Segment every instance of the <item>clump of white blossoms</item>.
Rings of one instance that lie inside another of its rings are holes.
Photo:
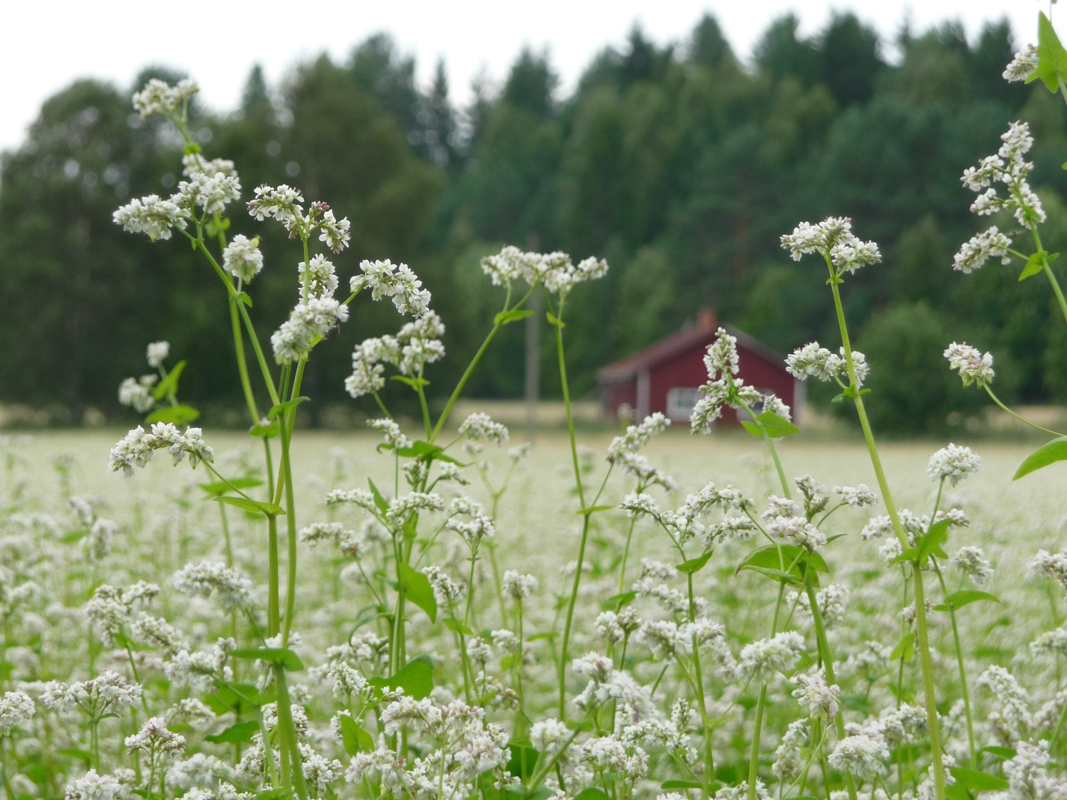
[[[108,465],[110,471],[115,472],[121,471],[128,477],[132,476],[134,466],[144,468],[150,460],[154,451],[165,448],[169,450],[175,466],[188,454],[190,466],[194,468],[202,461],[209,463],[213,461],[213,449],[204,443],[201,428],[189,427],[181,434],[172,423],[155,423],[147,434],[140,425],[129,432],[113,447],[109,456]]]
[[[889,750],[884,740],[863,733],[843,738],[837,744],[827,760],[836,769],[850,772],[854,776],[862,780],[880,777],[888,771],[885,764],[889,756]]]
[[[953,487],[968,476],[977,472],[980,468],[981,458],[968,447],[951,444],[931,455],[927,469],[927,476],[934,481],[942,481],[948,479]]]
[[[1024,159],[1034,142],[1026,122],[1013,122],[1001,138],[1003,143],[997,154],[982,159],[977,166],[966,169],[961,179],[965,187],[978,194],[970,210],[980,216],[987,216],[1003,209],[1012,209],[1017,223],[1032,231],[1047,218],[1040,200],[1026,180],[1034,165]],[[967,273],[979,268],[990,258],[1001,258],[1003,263],[1009,263],[1012,255],[1010,239],[994,226],[973,237],[961,247],[954,260],[954,269]],[[1000,196],[994,183],[1006,186],[1005,196]]]
[[[881,255],[877,244],[870,241],[864,242],[853,234],[849,218],[830,217],[817,224],[802,221],[792,233],[781,236],[781,246],[789,251],[793,260],[799,261],[804,254],[821,254],[833,268],[837,277],[846,272],[853,273],[861,267],[881,262]]]
[[[532,287],[542,283],[550,292],[564,296],[578,283],[601,278],[608,272],[608,263],[604,260],[591,257],[581,261],[576,267],[568,254],[559,251],[547,254],[524,252],[513,246],[505,246],[498,255],[484,257],[481,262],[482,269],[496,286],[508,286],[513,279],[522,279]]]
[[[509,431],[503,424],[493,421],[489,415],[483,412],[476,412],[468,416],[458,429],[458,433],[462,436],[466,436],[469,440],[477,442],[486,441],[500,446],[507,443],[509,439]]]
[[[192,79],[182,79],[174,87],[159,79],[150,79],[140,91],[134,94],[132,100],[134,107],[143,119],[155,114],[161,114],[173,117],[180,115],[184,106],[199,90],[198,85]]]
[[[402,375],[410,377],[418,375],[425,365],[434,363],[444,358],[445,350],[440,338],[445,333],[445,327],[437,313],[429,309],[422,317],[403,326],[396,336],[386,336],[370,338],[357,345],[352,354],[353,373],[345,379],[345,388],[353,398],[375,393],[385,385],[384,371],[386,363],[395,366]]]
[[[957,370],[965,388],[975,382],[979,387],[984,387],[992,383],[995,375],[993,367],[994,359],[990,353],[983,353],[978,349],[964,343],[952,342],[942,355],[949,361],[950,369]]]
[[[736,377],[740,369],[736,338],[721,327],[716,332],[716,340],[708,347],[703,360],[710,380],[698,389],[702,396],[693,409],[690,420],[692,433],[710,433],[715,421],[721,417],[723,407],[727,406],[736,410],[754,411],[754,406],[762,404],[763,411],[769,411],[787,420],[791,419],[790,407],[774,395],[765,396],[756,388],[745,384],[743,379]]]
[[[150,367],[157,369],[161,367],[164,361],[168,358],[170,350],[170,344],[166,341],[160,341],[151,343],[147,346],[146,359]]]
[[[121,405],[131,407],[139,413],[145,413],[151,410],[156,403],[151,390],[158,383],[159,377],[153,374],[146,374],[137,379],[132,377],[124,379],[119,388],[118,398]]]
[[[805,647],[803,637],[795,631],[787,631],[776,634],[772,639],[764,639],[748,644],[741,650],[739,666],[744,680],[754,680],[758,683],[768,681],[775,672],[785,672],[791,669]]]
[[[65,800],[115,800],[127,796],[128,790],[114,775],[96,773],[96,769],[91,769],[65,787]]]
[[[259,248],[259,236],[249,239],[241,234],[236,234],[223,251],[223,268],[228,272],[245,283],[249,283],[262,270],[264,263],[263,255]]]
[[[33,700],[22,691],[5,692],[0,699],[0,737],[9,735],[19,725],[33,717],[35,706]]]
[[[844,347],[840,348],[840,355],[835,354],[815,341],[797,349],[786,358],[787,371],[798,379],[805,380],[809,377],[815,377],[824,382],[835,380],[843,387],[848,379]],[[861,387],[870,371],[863,352],[853,350],[852,354],[857,383]]]
[[[347,218],[337,220],[329,205],[322,201],[312,202],[306,214],[303,209],[304,197],[300,191],[283,184],[276,187],[261,185],[255,189],[254,198],[247,203],[247,211],[259,222],[271,217],[284,226],[292,238],[298,238],[307,243],[317,229],[319,241],[324,243],[335,253],[340,253],[348,246],[351,236],[350,232],[351,224]]]
[[[1038,56],[1037,47],[1031,44],[1022,50],[1016,53],[1003,72],[1003,78],[1009,82],[1020,82],[1027,81],[1038,68]]]
[[[181,592],[192,596],[207,597],[216,594],[223,608],[228,611],[234,609],[249,609],[252,605],[252,582],[233,569],[220,562],[203,561],[188,564],[174,576],[174,587]]]
[[[384,297],[391,298],[397,311],[403,315],[419,318],[428,313],[431,297],[430,292],[422,287],[422,282],[406,264],[394,264],[388,260],[372,262],[365,260],[360,263],[360,268],[363,274],[352,277],[350,283],[352,294],[369,287],[372,292],[372,299],[376,301]]]

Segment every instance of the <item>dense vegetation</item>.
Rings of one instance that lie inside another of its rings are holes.
[[[531,249],[606,256],[612,268],[605,282],[577,289],[589,312],[568,327],[577,395],[594,388],[596,368],[680,326],[704,306],[783,352],[813,339],[834,347],[838,335],[828,295],[817,281],[795,279],[807,266],[787,260],[777,236],[800,220],[845,213],[883,246],[888,266],[861,274],[850,292],[848,312],[861,323],[858,346],[903,370],[892,379],[911,383],[896,403],[872,401],[872,414],[881,428],[937,427],[951,408],[964,408],[939,354],[951,338],[963,338],[995,353],[1003,395],[1031,403],[1067,398],[1061,363],[1067,338],[1045,319],[1052,313],[1046,288],[993,265],[962,281],[951,273],[952,254],[978,227],[958,175],[997,144],[1010,119],[1028,120],[1036,138],[1034,182],[1049,213],[1047,250],[1067,247],[1067,180],[1059,166],[1066,143],[1064,109],[1048,91],[1001,80],[1016,44],[1006,23],[990,25],[971,43],[957,24],[899,38],[904,58],[892,66],[876,33],[844,14],[811,39],[799,36],[795,17],[771,23],[748,65],[741,63],[712,18],[703,18],[685,43],[660,48],[635,29],[623,49],[606,49],[590,64],[573,94],[561,98],[548,55],[524,51],[500,88],[482,86],[468,109],[452,103],[443,65],[427,91],[414,83],[414,64],[383,35],[368,39],[341,65],[323,57],[297,68],[281,86],[269,88],[254,69],[239,110],[218,116],[194,109],[194,130],[208,155],[225,154],[241,165],[246,198],[258,183],[296,182],[352,220],[353,246],[337,263],[347,275],[361,258],[405,259],[424,278],[449,329],[445,342],[453,356],[428,372],[432,387],[450,385],[484,334],[479,326],[497,300],[480,275],[479,258],[507,242]],[[170,340],[176,354],[195,365],[183,379],[183,392],[204,409],[239,406],[239,387],[226,377],[234,355],[214,344],[227,338],[210,277],[192,281],[184,245],[133,242],[110,220],[113,208],[133,195],[173,192],[179,143],[162,123],[133,116],[129,89],[82,79],[46,102],[23,147],[3,156],[0,205],[0,401],[55,405],[76,421],[89,406],[116,413],[115,385],[141,365],[145,336]],[[392,327],[391,315],[371,309],[356,316],[308,369],[306,384],[322,401],[339,400],[353,342]],[[470,388],[477,396],[518,396],[522,390],[522,326],[510,326]],[[271,330],[289,309],[291,272],[265,270],[252,314]],[[550,327],[543,324],[546,395],[554,392]],[[251,220],[235,213],[234,232],[251,232]]]

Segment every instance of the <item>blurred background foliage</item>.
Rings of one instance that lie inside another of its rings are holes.
[[[430,369],[431,395],[446,392],[483,338],[503,295],[481,275],[478,259],[504,245],[606,257],[613,268],[605,280],[577,288],[567,331],[575,394],[594,391],[596,369],[691,321],[702,306],[784,353],[811,340],[837,347],[836,322],[818,263],[792,263],[777,242],[800,221],[848,214],[861,237],[879,241],[887,263],[860,271],[846,286],[847,309],[872,364],[870,410],[880,430],[926,433],[975,410],[980,393],[960,391],[939,353],[954,338],[995,352],[1001,395],[1026,404],[1067,401],[1067,334],[1040,279],[1018,284],[1016,271],[992,262],[971,277],[951,272],[956,247],[988,221],[974,218],[959,177],[964,168],[995,150],[1010,120],[1027,119],[1035,134],[1035,179],[1050,215],[1043,235],[1051,251],[1067,248],[1067,177],[1060,166],[1067,152],[1064,106],[1039,85],[1007,84],[1000,75],[1017,46],[1006,23],[990,24],[971,42],[957,24],[898,35],[900,63],[888,64],[878,35],[847,13],[810,38],[800,37],[795,16],[771,23],[748,64],[741,64],[712,17],[702,18],[686,42],[661,48],[635,28],[624,47],[604,49],[589,65],[573,93],[563,97],[547,53],[523,51],[501,86],[477,83],[469,107],[454,104],[443,64],[429,87],[416,85],[415,63],[382,34],[364,41],[344,64],[324,57],[296,68],[280,86],[268,86],[258,68],[251,72],[240,109],[210,114],[194,106],[194,130],[206,153],[236,161],[247,197],[258,183],[291,183],[352,219],[352,249],[335,259],[344,283],[363,258],[406,261],[423,277],[447,326],[448,359]],[[117,383],[143,371],[146,342],[168,338],[176,358],[188,358],[182,397],[209,411],[240,406],[224,297],[210,270],[177,239],[156,244],[121,231],[110,219],[114,208],[134,195],[171,193],[180,177],[180,144],[162,119],[138,120],[130,105],[130,93],[149,77],[181,77],[153,67],[128,88],[81,79],[46,102],[24,145],[0,161],[0,401],[54,408],[76,422],[90,406],[117,418]],[[232,232],[263,235],[268,266],[252,286],[254,319],[266,340],[294,303],[298,250],[278,225],[256,225],[235,205]],[[351,321],[317,350],[304,379],[309,395],[340,402],[353,343],[401,324],[389,304],[357,303]],[[472,397],[519,397],[523,389],[523,325],[508,326],[468,389]],[[543,324],[543,397],[559,393],[548,326]]]

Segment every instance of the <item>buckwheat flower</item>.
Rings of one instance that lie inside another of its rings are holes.
[[[958,370],[965,388],[975,382],[980,387],[984,387],[994,380],[993,357],[990,353],[983,353],[978,349],[963,343],[954,342],[943,353],[944,357],[948,359],[951,369]]]
[[[1034,143],[1028,125],[1021,122],[1013,122],[1006,133],[1001,136],[1003,143],[997,154],[983,159],[977,167],[968,168],[963,174],[962,181],[965,186],[979,194],[971,207],[972,212],[981,216],[993,214],[1003,208],[1014,208],[1014,215],[1019,224],[1031,229],[1047,218],[1040,201],[1027,182],[1027,178],[1034,165],[1023,158]],[[1007,197],[1001,197],[992,183],[1003,183],[1007,188]],[[981,241],[974,244],[971,249],[976,251],[983,245]],[[1001,245],[1003,240],[995,239]]]
[[[139,413],[145,413],[151,410],[155,404],[155,400],[152,394],[152,389],[158,381],[158,375],[150,374],[143,376],[139,379],[127,378],[120,384],[118,398],[121,405],[131,407]]]
[[[206,598],[216,594],[224,610],[247,609],[252,608],[252,581],[242,576],[236,569],[225,566],[222,562],[201,561],[187,564],[175,575],[173,581],[176,589],[184,594]]]
[[[874,505],[878,502],[878,495],[874,492],[865,484],[860,484],[856,487],[842,486],[834,486],[833,491],[841,496],[841,500],[849,506],[856,508],[861,508]]]
[[[554,756],[571,738],[571,732],[563,722],[553,719],[547,719],[535,723],[531,726],[529,735],[532,746],[539,751]]]
[[[447,607],[461,598],[465,587],[455,582],[445,573],[437,567],[432,565],[422,570],[432,587],[438,604]]]
[[[643,493],[629,493],[620,505],[620,508],[626,511],[630,517],[638,517],[647,515],[657,519],[660,515],[660,509],[656,503],[650,495]]]
[[[774,761],[772,765],[772,773],[781,781],[791,782],[800,775],[806,762],[803,750],[808,740],[810,724],[809,719],[798,719],[789,724],[774,755]]]
[[[208,215],[223,213],[227,204],[240,199],[241,189],[240,179],[236,174],[228,175],[221,173],[210,175],[198,172],[190,176],[189,180],[180,182],[178,186],[178,192],[170,199],[187,208],[199,207]]]
[[[797,378],[803,380],[809,377],[815,377],[824,382],[835,378],[843,372],[843,360],[828,349],[821,347],[817,341],[799,348],[787,357],[786,362],[788,372]]]
[[[161,341],[152,343],[147,346],[147,355],[146,353],[147,362],[150,367],[158,369],[163,363],[169,355],[170,345],[168,341]]]
[[[740,671],[745,680],[754,680],[764,682],[770,679],[774,672],[784,672],[792,668],[804,647],[803,637],[794,630],[776,634],[773,638],[760,640],[746,645],[742,650],[740,656]]]
[[[405,495],[399,496],[390,501],[389,507],[384,513],[386,521],[398,527],[408,520],[411,515],[421,512],[436,511],[444,511],[444,501],[437,493],[412,492]]]
[[[188,645],[181,633],[163,619],[145,615],[134,620],[131,625],[131,630],[136,640],[161,651],[169,657],[174,657],[179,651],[187,649]]]
[[[192,213],[189,209],[173,201],[173,199],[163,200],[158,195],[152,194],[139,199],[136,198],[113,213],[113,219],[116,224],[122,225],[125,231],[146,233],[152,241],[171,239],[173,227],[183,231]]]
[[[792,233],[781,236],[782,247],[788,250],[794,260],[799,261],[804,254],[819,253],[831,262],[838,276],[847,271],[851,273],[863,266],[880,262],[881,257],[876,243],[860,241],[851,231],[851,220],[847,218],[830,217],[816,225],[806,222],[801,222]]]
[[[1029,648],[1031,655],[1035,656],[1046,655],[1053,655],[1057,656],[1067,655],[1067,628],[1061,627],[1051,631],[1042,633],[1030,643]]]
[[[599,707],[610,699],[616,701],[617,705],[629,705],[639,719],[656,714],[648,689],[640,685],[627,673],[614,669],[611,659],[594,652],[572,660],[572,669],[577,674],[590,679],[587,685],[575,700],[575,704],[580,708],[587,710]]]
[[[259,248],[259,237],[249,239],[242,234],[236,234],[223,251],[223,268],[228,272],[245,283],[249,283],[262,269],[264,264],[263,255]]]
[[[418,318],[428,313],[431,294],[422,287],[422,282],[406,264],[395,265],[389,260],[371,262],[364,259],[359,266],[364,275],[352,277],[350,286],[353,293],[368,286],[372,292],[372,299],[376,301],[384,297],[391,298],[397,311],[402,314]]]
[[[188,686],[197,690],[207,692],[213,689],[217,681],[230,681],[233,677],[231,668],[226,665],[229,651],[235,648],[236,644],[233,639],[221,639],[205,651],[195,651],[181,650],[164,663],[164,671],[168,678],[180,686]]]
[[[348,308],[331,297],[316,298],[311,296],[306,302],[297,304],[290,316],[271,337],[271,341],[275,359],[278,364],[287,364],[307,358],[318,337],[325,337],[330,330],[348,319]]]
[[[106,774],[102,775],[97,773],[96,769],[91,769],[65,787],[65,800],[115,800],[126,797],[128,793],[126,789],[115,776]]]
[[[495,538],[495,527],[491,518],[485,515],[476,515],[471,521],[463,521],[454,517],[446,520],[445,527],[459,534],[472,550],[476,550],[481,541]]]
[[[221,781],[233,781],[236,777],[235,770],[216,756],[198,753],[171,766],[167,773],[167,783],[182,789],[218,789]]]
[[[928,477],[935,482],[948,479],[953,487],[968,476],[978,472],[982,459],[969,448],[951,444],[936,452],[931,456],[927,470]]]
[[[861,531],[861,539],[866,540],[880,538],[887,535],[894,536],[894,530],[890,516],[885,515],[881,515],[876,517],[871,518],[867,524]]]
[[[346,217],[338,221],[335,216],[333,211],[327,208],[323,213],[322,217],[317,220],[317,226],[320,232],[319,241],[325,243],[335,254],[340,253],[348,246],[351,236],[351,223]]]
[[[748,795],[748,781],[744,780],[735,786],[725,786],[714,793],[714,800],[744,800]],[[756,786],[756,796],[757,800],[771,800],[771,795],[767,790],[762,780],[757,779]]]
[[[312,298],[332,297],[338,285],[334,264],[321,255],[312,256],[309,262],[299,262],[298,267],[298,274],[301,286],[307,285],[307,294]]]
[[[976,585],[985,585],[993,575],[993,570],[990,566],[989,562],[985,559],[983,550],[978,547],[969,546],[958,549],[952,556],[950,563],[973,581]]]
[[[746,516],[735,515],[727,517],[706,529],[704,537],[705,541],[708,546],[728,540],[747,541],[756,535],[758,529],[753,521]]]
[[[1020,82],[1027,81],[1036,70],[1038,66],[1038,56],[1037,47],[1033,45],[1028,45],[1025,49],[1016,53],[1014,57],[1003,72],[1003,78],[1009,82]]]
[[[877,244],[870,241],[864,242],[854,238],[853,239],[835,244],[830,251],[831,260],[839,275],[845,272],[853,273],[861,267],[881,262],[881,255]]]
[[[987,721],[997,737],[1003,742],[1016,741],[1021,737],[1021,732],[1030,728],[1032,722],[1027,693],[1007,670],[998,666],[990,666],[978,679],[978,686],[989,689],[997,706],[987,714]]]
[[[989,258],[999,258],[1004,265],[1011,263],[1012,255],[1008,252],[1011,246],[1011,240],[996,227],[992,226],[987,230],[977,234],[961,246],[954,258],[953,265],[954,270],[969,274],[975,270],[981,268]]]
[[[134,94],[132,100],[134,108],[139,112],[143,119],[154,114],[165,114],[173,117],[179,115],[183,104],[199,91],[198,85],[192,79],[182,79],[173,87],[159,79],[150,79],[140,91]]]
[[[513,570],[506,570],[503,576],[503,585],[504,593],[513,599],[520,601],[532,595],[538,589],[538,581],[533,575],[525,574],[521,574]]]
[[[1028,565],[1028,572],[1032,575],[1053,579],[1067,590],[1067,553],[1063,552],[1052,554],[1042,548]]]
[[[613,463],[626,453],[636,453],[650,441],[652,437],[664,431],[670,424],[670,420],[660,412],[656,412],[645,418],[641,425],[629,425],[624,434],[614,438],[609,446],[607,460]]]
[[[20,724],[30,719],[33,715],[35,707],[32,699],[22,691],[5,692],[0,699],[0,737],[7,736]]]
[[[182,160],[183,168],[183,175],[190,177],[198,173],[203,173],[209,175],[215,175],[221,173],[228,176],[236,174],[235,163],[231,160],[220,158],[208,159],[197,153],[184,154]]]
[[[676,623],[665,620],[649,620],[642,625],[638,632],[638,639],[651,649],[654,660],[658,661],[676,654],[684,654],[691,650],[691,639],[686,634]]]
[[[458,432],[473,441],[486,441],[501,446],[509,441],[509,433],[507,427],[492,420],[488,414],[480,412],[472,413],[460,426]]]
[[[1010,785],[1010,796],[1030,800],[1056,800],[1067,795],[1067,782],[1057,776],[1048,774],[1048,766],[1051,760],[1048,740],[1043,740],[1035,744],[1024,741],[1015,742],[1016,754],[1002,765],[1004,774]]]
[[[826,545],[826,537],[813,525],[803,517],[777,517],[768,523],[767,532],[773,538],[803,547],[811,551],[819,550]]]
[[[820,669],[807,674],[799,674],[795,676],[797,687],[791,694],[799,704],[806,709],[811,717],[822,717],[831,720],[838,712],[838,698],[840,694],[840,686],[827,684],[824,671]]]
[[[145,722],[138,733],[125,738],[125,746],[130,753],[141,752],[145,754],[149,763],[154,763],[157,758],[174,758],[181,754],[184,750],[186,743],[185,737],[167,729],[165,717],[155,716]]]
[[[382,434],[385,440],[385,444],[396,450],[406,448],[410,446],[410,441],[402,432],[399,426],[394,420],[387,418],[380,418],[378,419],[368,420],[367,425],[372,429]]]
[[[772,520],[778,517],[791,517],[801,515],[801,509],[794,500],[773,495],[768,498],[768,504],[767,508],[760,516],[765,520]]]
[[[842,738],[837,744],[828,759],[831,766],[842,771],[849,771],[854,777],[864,780],[883,776],[887,771],[885,763],[889,756],[889,750],[884,741],[862,734]]]
[[[250,215],[259,221],[271,217],[282,223],[292,235],[303,218],[303,210],[302,205],[305,199],[299,191],[283,184],[275,188],[265,185],[261,185],[255,189],[255,196],[247,205]]]

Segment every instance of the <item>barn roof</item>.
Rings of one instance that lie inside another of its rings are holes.
[[[600,383],[616,383],[634,379],[639,373],[663,364],[696,347],[705,347],[715,340],[717,331],[715,327],[696,327],[684,328],[623,359],[606,366],[596,372]],[[760,356],[785,371],[784,357],[765,344],[729,325],[722,325],[726,331],[737,338],[738,347]]]

